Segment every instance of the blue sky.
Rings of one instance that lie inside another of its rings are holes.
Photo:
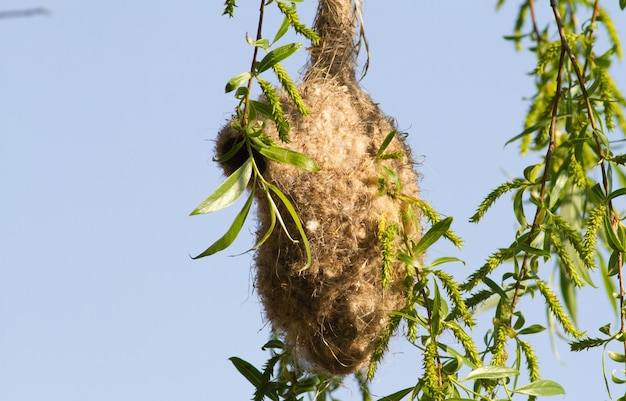
[[[197,261],[190,260],[224,232],[238,208],[207,216],[187,216],[224,178],[211,160],[215,135],[228,118],[236,103],[223,90],[226,80],[248,68],[252,50],[245,42],[245,32],[255,32],[257,5],[241,0],[234,21],[221,16],[222,2],[189,0],[176,2],[51,0],[42,5],[19,1],[2,1],[2,11],[45,5],[50,16],[0,20],[0,184],[3,188],[0,207],[0,401],[60,400],[248,400],[253,390],[226,359],[234,354],[259,365],[266,356],[260,349],[269,335],[253,285],[252,255],[229,257],[249,249],[253,242],[254,224],[246,226],[236,243],[225,253]],[[455,229],[467,243],[461,253],[440,244],[430,251],[429,258],[451,255],[464,259],[468,266],[450,265],[449,273],[465,276],[499,246],[507,245],[515,232],[511,208],[505,201],[495,206],[479,226],[467,222],[484,195],[508,177],[521,175],[520,168],[536,159],[518,160],[515,147],[502,147],[508,139],[519,133],[533,84],[526,73],[534,68],[531,56],[516,51],[502,36],[510,33],[517,5],[514,1],[497,14],[494,1],[475,2],[371,1],[365,1],[364,18],[372,56],[370,71],[361,84],[407,133],[414,153],[420,161],[422,196],[441,212],[455,217]],[[567,354],[567,344],[559,343],[562,362],[554,362],[547,336],[536,336],[543,376],[560,382],[568,392],[566,399],[602,399],[604,393],[599,353]],[[419,373],[420,357],[401,341],[395,341],[373,385],[379,395],[414,384]],[[595,328],[614,319],[600,291],[580,301],[582,327],[595,336]],[[527,320],[546,321],[543,306],[537,302]],[[312,22],[314,3],[307,0],[301,8],[304,22]],[[287,65],[295,77],[304,63],[304,52]],[[621,87],[626,88],[623,63],[613,67]],[[344,400],[358,399],[358,393],[348,384]],[[626,27],[626,15],[615,14],[616,27]]]

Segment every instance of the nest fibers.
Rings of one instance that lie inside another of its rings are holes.
[[[308,156],[321,167],[321,172],[313,173],[271,160],[262,160],[264,178],[279,188],[290,199],[299,215],[309,240],[312,254],[311,268],[301,271],[307,260],[302,244],[292,242],[278,227],[256,253],[256,286],[271,324],[312,368],[335,374],[345,374],[357,371],[369,362],[378,338],[389,323],[389,312],[404,307],[404,269],[397,263],[392,270],[390,285],[382,289],[382,252],[377,230],[382,219],[402,227],[407,204],[380,193],[378,179],[381,173],[381,163],[375,156],[384,139],[394,128],[390,121],[358,86],[355,77],[356,46],[354,41],[356,26],[355,8],[350,0],[320,0],[315,27],[321,39],[320,45],[311,49],[310,65],[299,91],[311,114],[303,118],[286,95],[280,97],[285,113],[291,125],[290,142],[284,146]],[[414,197],[418,195],[417,177],[403,138],[395,137],[387,151],[405,153],[402,158],[384,161],[385,165],[398,173],[403,194]],[[229,124],[220,132],[217,143],[217,155],[222,156],[237,142],[239,134]],[[259,239],[270,227],[270,210],[264,193],[258,191]],[[276,200],[289,232],[294,236],[298,231],[281,202]],[[267,124],[266,134],[275,141],[280,141],[273,124]],[[234,160],[223,165],[227,173],[233,172],[241,161]]]

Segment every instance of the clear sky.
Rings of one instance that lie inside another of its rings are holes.
[[[0,20],[0,370],[0,401],[248,400],[253,389],[226,359],[234,354],[259,365],[267,357],[260,349],[269,335],[253,285],[252,255],[234,256],[252,246],[254,226],[249,224],[228,252],[193,262],[188,255],[199,253],[224,232],[238,207],[211,216],[187,216],[224,178],[211,160],[215,135],[236,105],[223,90],[226,80],[248,68],[252,50],[245,42],[245,32],[255,32],[256,2],[241,0],[234,21],[221,16],[222,1],[103,1],[51,0],[41,4],[10,0],[0,3],[0,11],[45,6],[51,15]],[[409,142],[420,162],[422,196],[443,213],[455,216],[455,228],[467,244],[461,253],[438,244],[428,257],[454,255],[467,261],[467,267],[449,265],[448,272],[464,276],[498,247],[509,244],[514,228],[511,208],[505,200],[493,209],[479,226],[466,223],[485,194],[535,159],[518,160],[515,147],[502,147],[508,139],[519,133],[534,83],[525,73],[533,69],[533,60],[501,38],[510,33],[518,4],[512,1],[496,14],[494,1],[365,1],[364,16],[372,57],[370,70],[362,85],[387,114],[395,117],[400,128],[410,133]],[[605,399],[598,352],[568,355],[566,343],[557,345],[563,361],[555,363],[547,335],[534,337],[545,377],[560,382],[568,392],[566,399]],[[421,363],[418,355],[401,341],[395,341],[372,388],[379,396],[415,383]],[[595,336],[597,326],[614,321],[601,292],[580,302],[581,326]],[[540,303],[526,319],[543,324],[546,316]],[[301,8],[304,22],[312,22],[314,2],[307,0]],[[613,67],[622,90],[626,89],[624,63]],[[304,62],[304,53],[287,65],[295,77]],[[626,14],[614,14],[616,27],[626,27]],[[358,393],[348,385],[344,400],[358,400]],[[538,5],[547,16],[547,0]],[[602,1],[615,10],[617,1]]]

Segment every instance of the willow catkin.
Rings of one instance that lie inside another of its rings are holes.
[[[381,269],[383,260],[378,230],[381,219],[401,227],[406,204],[379,192],[380,163],[375,156],[384,139],[395,127],[358,85],[355,76],[356,55],[354,6],[350,0],[320,0],[315,26],[321,44],[312,48],[309,66],[299,90],[310,113],[306,118],[301,115],[286,95],[282,96],[281,103],[292,128],[287,148],[303,153],[315,161],[322,171],[313,173],[271,160],[262,160],[265,179],[279,188],[292,202],[304,226],[311,247],[312,263],[309,269],[302,271],[307,259],[302,244],[292,242],[282,229],[277,228],[256,254],[256,287],[264,306],[266,317],[311,369],[337,374],[347,374],[362,368],[369,362],[377,340],[389,322],[388,312],[404,307],[404,270],[397,263],[390,273],[390,284],[383,289]],[[417,177],[404,138],[396,137],[387,148],[389,152],[404,153],[402,158],[385,161],[385,165],[398,173],[404,195],[418,197]],[[258,191],[258,236],[265,234],[271,223],[269,206],[264,193]],[[218,157],[227,152],[237,140],[238,133],[228,125],[219,133],[217,148]],[[290,234],[297,235],[298,231],[287,210],[276,200]],[[272,124],[267,124],[266,134],[278,143],[278,134]],[[228,174],[238,166],[226,163],[224,169]]]

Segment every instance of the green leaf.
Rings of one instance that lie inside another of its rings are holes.
[[[518,388],[513,391],[515,393],[519,393],[532,396],[545,396],[564,395],[565,391],[563,387],[559,384],[553,381],[549,380],[538,380],[525,385]]]
[[[265,193],[267,197],[268,201],[270,205],[270,226],[262,237],[250,250],[256,250],[268,240],[274,229],[277,218],[277,214],[276,207],[268,191]],[[281,225],[283,223],[281,217]],[[280,216],[279,212],[278,214],[279,218]]]
[[[225,249],[232,244],[239,233],[248,214],[251,206],[254,195],[253,191],[242,209],[236,217],[231,226],[225,234],[202,253],[192,258],[192,259],[196,259],[211,255]]]
[[[436,282],[434,282],[434,290],[432,311],[431,320],[432,333],[430,334],[433,336],[437,336],[440,334],[441,330],[442,304],[443,303],[440,292],[438,286]]]
[[[273,339],[269,341],[264,345],[263,344],[262,350],[273,349],[283,349],[285,348],[285,344],[281,341],[277,339]]]
[[[392,394],[386,396],[378,400],[379,401],[399,401],[412,392],[414,388],[410,387],[396,392]]]
[[[299,43],[292,43],[277,48],[271,51],[256,65],[256,69],[257,73],[261,73],[269,69],[273,66],[279,63],[293,54],[303,46]]]
[[[486,276],[483,280],[484,285],[485,284],[492,290],[499,295],[500,295],[501,299],[506,300],[507,303],[508,301],[508,296],[504,290],[504,289],[499,286],[496,282],[491,279],[487,277]]]
[[[305,265],[300,270],[302,271],[307,269],[311,266],[312,258],[311,253],[310,244],[307,237],[299,217],[292,204],[286,196],[275,186],[271,184],[267,183],[268,188],[272,190],[279,198],[287,209],[291,216],[301,236],[307,257],[307,261]]]
[[[385,138],[383,142],[378,150],[376,155],[376,159],[380,159],[386,149],[395,136],[397,132],[396,130],[392,130]]]
[[[311,172],[316,172],[322,170],[308,157],[301,153],[290,150],[289,149],[273,145],[268,146],[263,146],[256,149],[261,153],[261,154],[270,159],[295,166]]]
[[[611,331],[611,324],[609,323],[605,325],[600,327],[598,330],[602,333],[608,336],[611,336],[610,329]]]
[[[272,106],[266,103],[253,100],[250,100],[251,105],[253,105],[256,110],[264,116],[269,119],[273,118],[272,117]]]
[[[541,120],[536,124],[527,128],[519,134],[512,138],[507,141],[504,146],[506,147],[508,144],[512,143],[525,136],[533,132],[543,128],[549,125],[551,120],[549,119],[551,118],[545,118]]]
[[[429,229],[415,246],[413,250],[414,254],[419,255],[423,254],[427,249],[449,230],[450,226],[452,222],[453,218],[451,216],[442,220],[435,224]]]
[[[522,242],[518,242],[516,245],[516,249],[520,250],[530,255],[534,255],[546,257],[550,257],[551,255],[552,254],[548,251],[543,249],[533,247],[526,244]]]
[[[616,371],[615,369],[612,373],[611,377],[611,381],[616,384],[624,384],[626,383],[626,379],[618,378],[616,375]],[[624,373],[623,369],[622,372],[623,373]]]
[[[626,188],[621,188],[609,194],[608,198],[610,200],[615,198],[626,194]]]
[[[275,43],[286,34],[290,26],[289,19],[285,17],[272,42],[273,45]]]
[[[626,9],[626,0],[619,0],[619,5],[621,10],[622,10]]]
[[[225,89],[225,93],[228,93],[240,87],[244,82],[248,81],[252,77],[250,73],[251,72],[244,72],[230,79],[227,83]]]
[[[464,265],[466,264],[465,261],[455,257],[441,257],[432,261],[429,265],[429,267],[435,267],[442,264],[448,263],[459,262],[463,264]]]
[[[626,355],[624,355],[624,354],[612,351],[608,351],[608,354],[609,358],[616,362],[621,363],[626,362]]]
[[[269,46],[269,41],[266,39],[261,39],[255,40],[251,38],[247,33],[246,35],[246,39],[249,44],[255,47],[259,47],[265,50],[268,50],[270,45]]]
[[[194,210],[189,215],[205,214],[220,210],[229,206],[235,202],[242,194],[249,183],[252,173],[252,158],[249,158],[246,162],[228,177],[213,193]]]
[[[231,149],[220,157],[218,158],[213,157],[212,160],[215,162],[219,163],[223,163],[233,158],[241,149],[245,143],[245,140],[241,140],[235,144]]]
[[[606,236],[607,241],[610,248],[614,250],[622,253],[626,253],[626,248],[622,242],[618,237],[613,229],[610,221],[608,217],[609,216],[605,216],[604,223],[604,229]]]
[[[236,357],[231,357],[229,359],[240,373],[256,388],[260,385],[263,380],[262,373],[258,369],[248,362],[240,358]]]
[[[538,324],[534,324],[532,325],[527,327],[519,331],[518,334],[522,335],[529,334],[533,334],[541,332],[547,329],[543,326]]]
[[[505,367],[490,365],[486,365],[473,370],[464,378],[460,380],[462,381],[482,379],[499,379],[507,377],[514,376],[519,374],[518,370],[516,369]]]

